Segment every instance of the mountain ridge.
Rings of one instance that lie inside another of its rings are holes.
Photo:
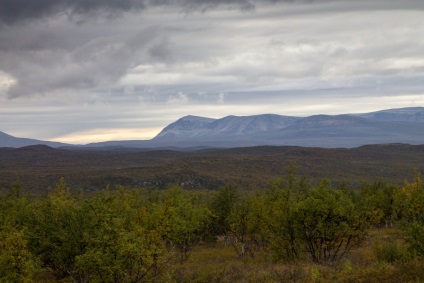
[[[28,138],[23,138],[15,137],[13,136],[0,131],[0,147],[13,147],[13,148],[30,146],[37,145],[44,145],[49,146],[55,148],[65,146],[69,146],[69,144],[57,142],[46,141]]]
[[[322,114],[305,117],[285,116],[273,114],[268,114],[248,116],[229,116],[213,120],[202,127],[190,129],[179,127],[183,120],[180,119],[173,123],[172,135],[167,136],[167,127],[151,141],[174,143],[183,146],[191,146],[195,145],[232,147],[243,146],[276,145],[284,145],[330,147],[354,147],[367,144],[390,143],[404,143],[419,144],[424,143],[424,120],[424,107],[409,108],[391,109],[359,114],[326,115]]]
[[[330,148],[339,147],[350,148],[370,144],[406,143],[411,144],[424,144],[424,107],[410,107],[406,108],[389,109],[366,113],[330,115],[321,114],[302,117],[273,114],[264,114],[245,116],[239,116],[231,115],[220,118],[212,118],[190,115],[185,116],[166,126],[160,133],[150,140],[112,141],[93,143],[82,146],[14,137],[0,132],[0,147],[19,147],[38,144],[44,144],[52,147],[99,148],[109,149],[136,148],[154,149],[159,148],[207,148],[212,147],[225,148],[268,145],[273,146],[282,146],[286,145]]]

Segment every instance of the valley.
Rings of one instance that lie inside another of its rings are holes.
[[[336,185],[344,182],[354,187],[359,185],[361,181],[371,182],[382,179],[390,183],[402,184],[405,178],[413,176],[413,170],[424,172],[424,145],[388,144],[384,145],[371,145],[348,149],[329,149],[323,148],[263,146],[227,149],[206,149],[188,152],[169,150],[137,151],[137,148],[130,151],[80,150],[56,149],[41,145],[18,148],[0,148],[0,187],[6,189],[16,182],[21,183],[24,189],[39,194],[44,194],[63,176],[73,189],[89,192],[116,186],[156,188],[163,189],[172,184],[177,184],[186,189],[199,189],[214,190],[224,185],[233,184],[244,190],[254,190],[266,187],[270,181],[280,178],[288,166],[299,166],[299,172],[316,183],[321,181],[323,177],[331,179]]]

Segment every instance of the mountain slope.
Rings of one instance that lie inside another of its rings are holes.
[[[243,116],[229,116],[219,119],[215,119],[191,116],[184,117],[164,128],[152,141],[174,141],[191,139],[210,140],[226,140],[229,138],[244,138],[251,134],[255,134],[259,132],[275,131],[286,127],[301,118],[296,117],[284,116],[272,114],[263,114],[265,115]]]
[[[206,134],[207,130],[207,125],[215,121],[215,119],[202,117],[194,116],[189,115],[181,118],[180,119],[164,128],[154,139],[158,140],[162,140],[173,139],[184,137],[184,138],[191,137],[201,136],[202,134]]]
[[[164,129],[158,136],[151,140],[152,144],[183,146],[202,146],[225,147],[268,145],[290,145],[332,147],[353,147],[367,144],[388,143],[424,144],[424,107],[411,108],[393,109],[361,114],[343,115],[316,115],[308,117],[297,117],[283,116],[270,114],[240,117],[236,116],[229,116],[219,119],[214,119],[190,116],[183,117]]]
[[[424,123],[424,107],[412,107],[408,108],[392,109],[387,110],[383,110],[375,112],[361,114],[357,114],[357,116],[370,119],[382,121],[401,122],[413,122]]]
[[[67,144],[57,142],[43,141],[34,139],[24,138],[18,138],[7,134],[3,132],[0,132],[0,147],[22,147],[34,145],[46,145],[51,147],[55,147],[66,146]]]
[[[290,126],[275,133],[270,134],[270,139],[274,145],[281,141],[285,145],[315,146],[322,147],[354,147],[369,144],[400,143],[419,144],[424,144],[424,123],[380,120],[376,120],[350,115],[339,115],[333,116],[319,115],[305,118],[298,121]]]
[[[369,144],[397,143],[424,144],[424,107],[392,109],[360,114],[328,115],[317,115],[306,117],[297,117],[268,114],[248,116],[229,116],[217,119],[194,116],[185,116],[165,127],[157,136],[150,140],[116,141],[103,142],[85,145],[89,148],[99,148],[107,150],[119,150],[124,151],[129,148],[138,149],[136,148],[150,149],[154,148],[169,149],[183,148],[187,150],[194,150],[206,147],[239,147],[269,145],[286,145],[320,147],[330,148],[335,147],[344,147],[349,148]],[[0,147],[19,147],[38,144],[42,144],[54,147],[66,146],[65,144],[28,139],[16,138],[0,132]]]

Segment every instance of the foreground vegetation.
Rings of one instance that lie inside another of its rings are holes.
[[[72,192],[63,179],[44,197],[31,198],[23,194],[18,183],[0,197],[0,282],[228,282],[424,282],[423,268],[424,244],[424,189],[422,180],[417,173],[415,179],[400,186],[379,182],[361,185],[360,189],[351,189],[342,184],[335,187],[326,179],[315,187],[291,168],[284,177],[258,192],[241,192],[232,186],[224,186],[216,192],[204,191],[186,191],[176,185],[165,190],[129,189],[119,187],[88,194]]]

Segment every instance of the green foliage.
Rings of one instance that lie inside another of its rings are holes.
[[[383,182],[365,184],[358,190],[353,190],[344,185],[334,189],[329,181],[324,181],[318,186],[311,185],[293,169],[289,168],[285,177],[270,184],[267,190],[243,194],[232,186],[225,186],[208,198],[209,194],[184,190],[176,185],[164,190],[127,189],[120,187],[87,195],[73,193],[63,178],[45,198],[32,198],[22,195],[19,183],[0,197],[0,282],[21,282],[44,281],[39,275],[65,282],[95,282],[238,281],[253,282],[282,281],[363,282],[374,273],[381,281],[392,277],[401,282],[414,280],[414,272],[402,277],[401,266],[410,266],[414,271],[423,267],[414,257],[424,256],[424,185],[418,174],[412,182],[400,187],[387,185]],[[367,250],[360,260],[357,253],[372,229],[389,223],[398,228],[384,229],[387,238],[369,243]],[[210,235],[218,239],[213,245],[203,242]],[[397,233],[397,229],[401,231],[404,241],[390,236]],[[201,260],[215,262],[199,269]],[[338,260],[347,256],[344,265]]]
[[[297,176],[295,168],[290,167],[287,171],[287,176],[271,184],[269,189],[265,196],[265,221],[267,229],[267,236],[274,254],[275,259],[282,259],[286,261],[291,261],[300,259],[302,255],[301,253],[302,245],[300,235],[301,229],[300,224],[297,218],[296,212],[299,202],[305,198],[310,187],[303,176]]]
[[[395,218],[395,206],[393,205],[395,201],[395,194],[399,191],[400,187],[392,185],[389,185],[382,181],[378,181],[370,184],[362,184],[359,194],[359,205],[362,205],[363,209],[371,212],[372,211],[377,214],[380,214],[380,219],[379,223],[375,223],[380,226],[391,227],[394,225]]]
[[[394,197],[394,207],[395,215],[404,236],[413,251],[414,251],[421,255],[424,255],[424,187],[422,177],[415,171],[415,177],[413,182],[409,183],[405,181],[405,185],[401,189],[397,191]]]
[[[406,247],[406,246],[396,242],[391,242],[387,243],[377,243],[374,247],[373,249],[376,256],[378,260],[384,262],[393,263],[398,261],[405,260],[410,256]]]
[[[166,231],[163,227],[164,223],[157,218],[160,213],[142,213],[148,209],[144,202],[138,203],[134,201],[140,198],[137,192],[131,193],[121,189],[116,192],[106,191],[92,198],[79,200],[72,196],[63,179],[45,201],[37,203],[33,221],[30,225],[30,246],[34,254],[38,256],[44,265],[59,279],[70,277],[74,282],[135,282],[149,278],[153,278],[159,274],[163,266],[169,259],[163,239]]]
[[[256,196],[252,197],[248,197],[235,204],[228,219],[230,226],[228,236],[233,237],[231,243],[240,257],[243,257],[249,255],[253,257],[255,251],[261,243],[261,231],[263,224],[263,204],[260,197]]]
[[[28,243],[25,233],[28,218],[31,213],[30,204],[28,198],[23,196],[21,192],[21,184],[15,183],[11,189],[3,196],[0,197],[0,282],[32,282],[34,277],[39,270],[38,262],[35,256],[28,250]]]
[[[312,266],[310,272],[311,272],[311,276],[312,282],[320,282],[323,275],[321,273],[318,267],[314,266]]]
[[[6,192],[4,196],[1,197],[0,202],[0,226],[7,226],[17,228],[19,229],[24,227],[26,223],[27,217],[31,214],[28,197],[22,194],[22,189],[20,183],[15,183],[10,190]]]
[[[296,176],[292,171],[288,171],[287,177],[274,183],[266,195],[266,218],[267,236],[273,250],[275,259],[282,259],[288,261],[303,259],[307,254],[314,262],[325,262],[338,260],[363,242],[366,236],[366,232],[370,225],[379,219],[377,212],[364,209],[356,199],[356,195],[345,188],[334,190],[328,181],[324,181],[320,186],[313,188],[301,177]]]
[[[5,229],[4,226],[0,232],[0,282],[33,282],[34,277],[39,270],[39,265],[34,255],[27,249],[27,242],[23,230]]]
[[[160,236],[156,231],[149,231],[140,227],[135,228],[128,230],[123,227],[123,222],[117,219],[99,223],[97,223],[97,232],[91,235],[86,252],[76,257],[76,265],[78,269],[86,274],[90,274],[91,281],[96,282],[136,282],[155,277],[166,260],[163,258],[166,252]]]
[[[34,204],[32,217],[28,224],[29,229],[28,233],[29,243],[29,247],[34,254],[39,258],[44,266],[51,270],[54,275],[58,278],[65,278],[69,276],[73,278],[85,278],[84,274],[80,273],[75,264],[75,257],[82,254],[86,251],[87,243],[87,239],[93,230],[92,223],[92,216],[86,208],[81,207],[75,198],[73,198],[64,180],[62,178],[53,191],[49,194],[48,198]]]
[[[211,211],[214,216],[213,222],[211,226],[211,232],[215,235],[227,234],[230,229],[230,223],[229,218],[231,213],[234,206],[237,202],[239,198],[236,187],[231,185],[222,187],[218,190],[217,194],[215,194],[210,202],[209,207]]]
[[[169,243],[177,248],[180,253],[180,259],[185,260],[187,259],[193,246],[201,240],[205,235],[210,219],[210,212],[203,204],[203,206],[195,202],[196,199],[192,197],[185,191],[181,188],[177,186],[172,186],[165,194],[165,198],[162,207],[163,218],[161,219],[167,227],[167,232],[164,236]]]
[[[370,217],[356,208],[352,200],[340,191],[333,190],[328,182],[324,181],[320,186],[309,191],[308,195],[303,201],[299,202],[296,214],[296,218],[299,222],[301,227],[301,239],[305,242],[307,251],[315,262],[330,261],[334,261],[345,255],[352,249],[359,246],[364,240],[366,235],[366,231],[370,224]]]
[[[413,250],[419,254],[423,256],[424,256],[424,224],[421,222],[413,221],[415,222],[407,223],[403,223],[401,227],[402,227],[403,233],[407,241],[410,245]]]
[[[415,171],[415,180],[411,183],[405,182],[404,186],[400,189],[395,192],[394,197],[394,209],[395,219],[402,221],[410,222],[415,221],[424,222],[424,189],[423,182],[419,174]]]

